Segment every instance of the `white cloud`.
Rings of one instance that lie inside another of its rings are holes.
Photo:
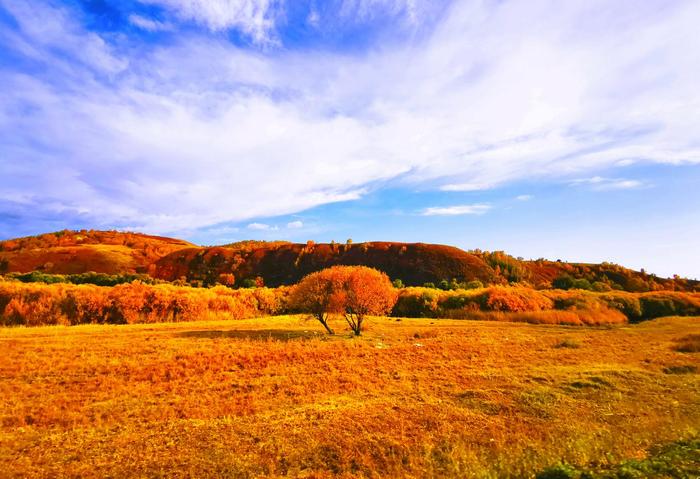
[[[607,178],[599,176],[594,176],[594,177],[578,179],[571,181],[570,184],[575,186],[578,185],[591,185],[594,189],[599,190],[635,189],[645,186],[645,183],[638,180],[634,180],[618,178]]]
[[[308,15],[306,20],[307,24],[308,24],[314,27],[318,27],[320,23],[320,16],[317,10],[312,8]]]
[[[287,223],[287,228],[292,229],[296,229],[303,228],[304,225],[302,221],[298,220],[294,221]]]
[[[173,26],[170,24],[150,19],[140,15],[133,14],[129,16],[129,22],[134,25],[140,28],[151,32],[172,30]]]
[[[236,28],[257,42],[262,43],[273,41],[275,22],[279,7],[277,0],[138,0],[143,3],[162,6],[174,12],[182,19],[195,21],[214,31],[219,31]]]
[[[18,32],[2,28],[0,42],[15,55],[32,59],[34,76],[7,68],[1,70],[0,127],[2,138],[0,197],[20,197],[28,191],[38,216],[51,204],[91,217],[93,222],[162,233],[294,213],[317,205],[360,198],[371,186],[390,181],[404,185],[437,185],[448,191],[482,190],[525,179],[552,180],[589,176],[622,162],[700,163],[697,127],[700,122],[700,94],[695,80],[700,74],[700,49],[694,47],[700,8],[698,1],[659,6],[631,1],[557,2],[456,2],[432,34],[398,45],[387,40],[362,54],[279,50],[271,54],[239,48],[216,38],[184,33],[170,43],[133,49],[110,44],[94,33],[81,30],[64,10],[47,7],[39,1],[0,0],[21,26]],[[272,37],[277,3],[262,1],[147,0],[214,29],[237,28],[262,42]]]
[[[55,53],[60,53],[87,67],[109,74],[116,74],[126,69],[128,61],[117,56],[109,45],[97,34],[84,31],[81,25],[73,18],[68,10],[46,4],[40,1],[28,2],[21,0],[0,0],[0,7],[4,8],[17,22],[20,33],[15,35],[9,28],[0,28],[0,43],[4,50],[14,50],[32,60],[41,60],[45,58],[47,49],[54,52],[54,67],[69,76],[75,76],[77,72],[75,67]]]
[[[518,195],[516,198],[516,200],[521,201],[528,201],[534,198],[534,195],[524,194],[522,195]]]
[[[260,223],[251,223],[247,225],[247,228],[251,230],[262,231],[266,231],[271,230],[274,228],[268,224]]]
[[[446,191],[478,191],[491,189],[497,186],[496,183],[476,182],[474,183],[446,184],[440,187],[441,190]]]
[[[446,216],[469,215],[482,215],[492,208],[487,204],[472,204],[470,205],[460,205],[444,207],[430,207],[422,210],[421,215],[426,216]]]

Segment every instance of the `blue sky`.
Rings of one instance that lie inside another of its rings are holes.
[[[183,237],[205,245],[245,239],[425,241],[492,250],[502,249],[516,256],[584,261],[612,261],[664,275],[700,276],[700,47],[695,34],[700,18],[698,1],[591,1],[247,0],[0,0],[0,237],[6,238],[68,228],[117,228]]]

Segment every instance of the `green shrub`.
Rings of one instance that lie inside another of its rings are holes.
[[[484,287],[484,285],[481,281],[477,280],[472,280],[465,284],[465,289],[480,289]]]
[[[573,288],[574,280],[571,276],[567,275],[563,275],[556,278],[552,281],[552,288],[566,290]]]

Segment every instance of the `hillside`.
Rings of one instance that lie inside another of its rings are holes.
[[[110,274],[131,273],[147,273],[156,260],[178,249],[195,246],[183,240],[126,232],[85,230],[79,231],[63,231],[22,238],[0,241],[0,273],[15,272],[43,271],[47,273],[64,274],[73,274],[91,271]]]
[[[467,281],[478,280],[487,283],[495,281],[493,270],[481,258],[454,247],[438,245],[378,242],[347,245],[343,244],[274,244],[251,249],[236,249],[221,247],[182,249],[162,258],[156,262],[155,275],[158,279],[173,280],[184,277],[189,281],[197,280],[207,282],[215,281],[219,274],[232,273],[238,279],[262,277],[266,285],[275,286],[294,283],[307,274],[334,265],[365,265],[374,267],[385,272],[393,279],[399,278],[407,284],[420,284],[445,278],[456,278]]]
[[[474,281],[489,284],[525,283],[538,288],[550,288],[555,280],[569,278],[575,282],[567,287],[598,290],[619,289],[636,292],[663,290],[695,291],[700,289],[700,282],[681,278],[669,279],[631,270],[611,263],[595,264],[570,263],[540,259],[532,261],[517,259],[502,252],[465,251],[451,246],[418,243],[376,242],[352,244],[297,244],[277,242],[269,244],[257,243],[252,247],[247,243],[233,247],[184,248],[157,260],[154,274],[157,278],[170,281],[181,279],[209,284],[216,282],[220,274],[232,273],[238,282],[245,279],[262,278],[265,285],[276,286],[295,283],[306,274],[334,265],[364,265],[373,267],[385,272],[393,279],[399,279],[406,285],[440,284],[445,282],[462,285]]]
[[[400,279],[404,285],[414,286],[429,283],[445,287],[464,286],[471,282],[486,284],[523,283],[538,288],[560,287],[599,290],[620,289],[636,292],[660,290],[700,291],[700,282],[679,278],[667,279],[608,263],[587,264],[515,258],[502,252],[466,251],[450,246],[419,243],[375,242],[352,244],[317,244],[311,241],[305,244],[285,242],[244,241],[221,246],[201,247],[182,240],[134,233],[84,230],[80,231],[63,231],[30,237],[0,241],[0,273],[39,271],[60,274],[73,274],[91,271],[110,274],[145,273],[155,278],[168,281],[182,280],[196,284],[209,285],[220,281],[221,275],[232,275],[237,286],[254,279],[269,286],[292,284],[311,272],[335,265],[366,265],[386,272],[393,280]]]

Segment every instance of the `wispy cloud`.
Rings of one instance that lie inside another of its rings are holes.
[[[148,18],[137,14],[133,14],[129,16],[129,22],[134,25],[144,30],[152,32],[164,31],[173,30],[174,26],[171,24]]]
[[[594,177],[578,179],[571,181],[570,184],[574,186],[583,185],[590,185],[593,189],[600,190],[618,190],[639,188],[645,186],[644,182],[637,180],[619,178],[607,178],[599,176],[594,176]]]
[[[419,213],[423,216],[446,216],[469,215],[482,215],[491,209],[491,206],[487,204],[472,204],[470,205],[459,205],[444,207],[430,207],[423,210]]]
[[[478,191],[491,189],[497,186],[493,183],[481,182],[469,182],[467,183],[451,184],[447,184],[440,187],[441,190],[446,191]]]
[[[534,198],[534,196],[532,195],[526,194],[522,194],[524,195],[520,195],[516,196],[516,200],[521,201],[528,201]]]
[[[251,223],[247,225],[248,230],[261,231],[268,231],[277,229],[277,228],[268,224],[262,223]]]
[[[299,220],[297,220],[287,223],[287,228],[292,229],[298,229],[303,228],[304,224],[303,222]]]
[[[162,6],[176,13],[180,18],[197,22],[216,32],[229,29],[238,29],[258,43],[266,43],[274,40],[274,30],[276,18],[280,13],[281,0],[138,0],[143,3]]]

